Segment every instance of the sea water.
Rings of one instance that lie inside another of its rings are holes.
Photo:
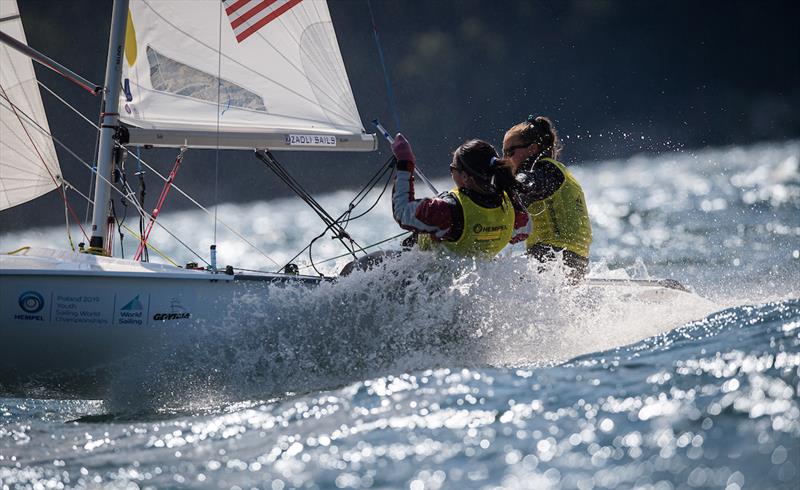
[[[165,360],[164,371],[155,376],[132,374],[114,379],[108,399],[67,401],[0,398],[0,480],[2,488],[110,487],[115,488],[580,488],[797,488],[800,473],[800,142],[785,142],[635,157],[571,167],[585,190],[593,225],[592,275],[607,277],[673,277],[696,292],[654,302],[623,290],[568,286],[558,267],[543,271],[517,256],[519,247],[492,263],[442,264],[414,251],[371,271],[355,274],[315,289],[277,287],[269,293],[275,308],[265,308],[259,297],[247,297],[234,307],[244,321],[207,327],[194,357]],[[275,271],[324,229],[314,214],[295,199],[219,206],[218,217],[253,241],[259,253],[218,226],[218,264]],[[202,211],[167,213],[159,219],[202,256],[213,242],[213,225]],[[398,233],[385,195],[372,212],[347,229],[364,246]],[[54,245],[65,233],[58,228],[3,234],[1,246]],[[319,271],[333,275],[348,259],[325,260],[342,252],[328,237],[317,240],[311,254]],[[152,239],[163,254],[185,262],[198,260],[159,231]],[[334,215],[344,211],[354,192],[341,190],[318,198]],[[310,274],[307,252],[294,261]],[[398,248],[397,239],[382,248]]]

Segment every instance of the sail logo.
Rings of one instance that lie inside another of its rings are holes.
[[[44,316],[36,314],[43,309],[45,304],[43,296],[39,293],[35,291],[26,291],[19,296],[18,301],[19,306],[26,314],[18,314],[14,316],[14,319],[23,320],[31,320],[44,321]]]
[[[140,299],[140,295],[137,295],[126,304],[119,309],[118,322],[121,325],[143,325],[144,319],[143,305]]]
[[[285,136],[285,144],[292,146],[337,146],[337,140],[335,136],[327,135],[297,135],[289,134]]]

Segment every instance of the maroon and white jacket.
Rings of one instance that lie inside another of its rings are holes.
[[[397,165],[392,197],[393,218],[403,229],[420,233],[430,234],[434,240],[457,241],[461,236],[463,229],[463,214],[458,200],[448,191],[434,198],[415,199],[414,188],[414,161],[399,161]],[[513,235],[509,243],[517,243],[527,239],[531,231],[531,224],[527,211],[515,206],[515,219]],[[487,196],[461,189],[476,203],[485,207],[494,207],[499,205],[502,200],[501,196]]]

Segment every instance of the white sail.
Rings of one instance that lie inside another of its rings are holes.
[[[131,128],[131,144],[140,144],[234,148],[269,147],[273,149],[328,149],[373,150],[376,144],[373,135],[365,135],[325,0],[202,0],[131,0],[127,31],[123,77],[126,89],[121,96],[119,113],[123,122]]]
[[[0,42],[0,211],[30,201],[58,187],[61,183],[61,173],[52,138],[48,136],[49,128],[31,59]],[[16,0],[0,0],[0,30],[18,40],[27,44]]]

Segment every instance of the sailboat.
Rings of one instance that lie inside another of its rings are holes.
[[[278,164],[272,151],[372,151],[378,147],[375,137],[363,129],[325,0],[303,0],[195,2],[164,0],[115,0],[112,14],[97,167],[91,235],[87,249],[82,252],[25,248],[0,257],[0,391],[19,396],[103,397],[103,372],[117,360],[138,356],[197,325],[224,323],[229,307],[244,295],[258,294],[268,305],[270,284],[287,282],[312,287],[326,278],[301,275],[291,269],[276,273],[241,273],[216,267],[213,246],[206,267],[189,268],[111,257],[108,202],[112,191],[112,170],[122,147],[202,148],[256,150],[265,163]],[[0,26],[7,43],[0,43],[2,61],[2,151],[0,155],[0,210],[19,205],[63,187],[61,172],[36,79],[23,28],[16,0],[1,0]]]
[[[16,0],[0,0],[0,62],[2,66],[0,101],[0,210],[21,205],[55,189],[63,192],[64,182],[33,68],[33,58],[104,98],[95,179],[93,215],[88,247],[81,251],[23,248],[0,256],[0,395],[100,399],[107,393],[109,373],[124,360],[153,361],[147,355],[168,342],[190,337],[195,327],[225,324],[241,298],[257,297],[269,309],[271,284],[291,284],[311,288],[330,278],[302,275],[289,266],[275,273],[253,273],[217,267],[213,244],[203,266],[185,267],[112,257],[109,203],[113,193],[112,174],[127,148],[145,147],[174,148],[181,156],[186,149],[244,150],[252,152],[273,170],[281,170],[273,151],[374,151],[377,137],[364,131],[325,0],[233,0],[194,2],[171,0],[114,0],[105,81],[100,88],[28,47]],[[588,284],[629,288],[632,294],[658,302],[684,293],[677,285],[657,280],[629,281],[594,279]],[[345,242],[346,234],[328,217],[326,224]],[[156,225],[156,214],[147,214],[134,199],[130,202]],[[143,234],[137,258],[149,247]]]

